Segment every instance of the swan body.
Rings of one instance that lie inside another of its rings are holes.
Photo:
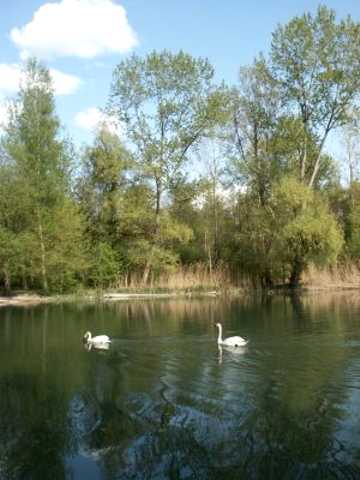
[[[92,336],[90,331],[87,331],[84,335],[84,340],[89,344],[93,344],[94,346],[99,345],[103,345],[111,343],[111,342],[110,338],[106,335],[101,335],[93,337]]]
[[[221,323],[216,323],[216,327],[217,327],[219,331],[218,333],[218,337],[217,341],[218,345],[232,346],[235,347],[243,346],[247,345],[248,341],[243,338],[239,336],[235,336],[227,338],[223,340],[222,337],[222,327]]]
[[[105,350],[109,350],[110,346],[110,343],[95,343],[85,342],[84,345],[85,350],[90,351],[94,348],[96,350],[104,351]]]

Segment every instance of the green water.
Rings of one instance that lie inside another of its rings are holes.
[[[263,301],[223,301],[217,299],[140,301],[102,305],[54,305],[29,308],[12,307],[0,309],[0,479],[86,479],[345,479],[360,478],[360,295],[356,294],[319,295],[297,298],[270,297]],[[223,323],[225,336],[240,335],[250,339],[249,346],[238,349],[218,349],[214,324],[217,320]],[[87,329],[96,334],[108,334],[114,339],[108,351],[86,350],[81,337]]]

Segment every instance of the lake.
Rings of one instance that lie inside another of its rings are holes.
[[[99,305],[80,304],[42,305],[34,307],[5,307],[0,310],[0,479],[87,479],[312,479],[360,479],[360,294],[354,292],[293,297],[270,296],[260,299],[229,300],[214,298],[119,302]],[[214,322],[223,322],[224,336],[241,335],[250,340],[247,346],[234,349],[217,346]],[[81,338],[87,329],[95,334],[109,334],[113,339],[109,350],[86,349]]]

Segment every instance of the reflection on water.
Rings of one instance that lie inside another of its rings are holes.
[[[248,345],[235,347],[229,346],[224,346],[220,344],[218,344],[218,362],[220,366],[223,362],[223,353],[225,350],[228,359],[230,359],[230,361],[236,361],[236,357],[240,355],[244,355],[248,350]]]
[[[264,301],[176,300],[120,303],[100,306],[82,305],[42,306],[34,308],[7,308],[0,311],[0,479],[212,479],[301,479],[360,478],[360,302],[355,295],[326,295],[299,298],[268,298]],[[250,340],[248,346],[234,349],[216,345],[215,321],[223,322],[228,335],[242,335]],[[81,341],[86,330],[108,334],[113,340],[108,349],[87,348]]]
[[[84,342],[84,349],[87,351],[91,351],[92,349],[100,351],[106,351],[110,350],[110,343],[102,343],[98,344],[94,343]]]

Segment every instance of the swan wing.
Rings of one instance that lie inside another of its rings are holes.
[[[230,337],[224,340],[223,344],[231,346],[243,346],[247,344],[248,342],[247,340],[239,336],[232,336],[234,337]]]
[[[92,338],[91,341],[94,343],[109,343],[111,342],[110,338],[106,335],[100,335]]]
[[[110,342],[105,342],[107,343],[96,343],[93,345],[96,350],[109,350],[110,346]]]

